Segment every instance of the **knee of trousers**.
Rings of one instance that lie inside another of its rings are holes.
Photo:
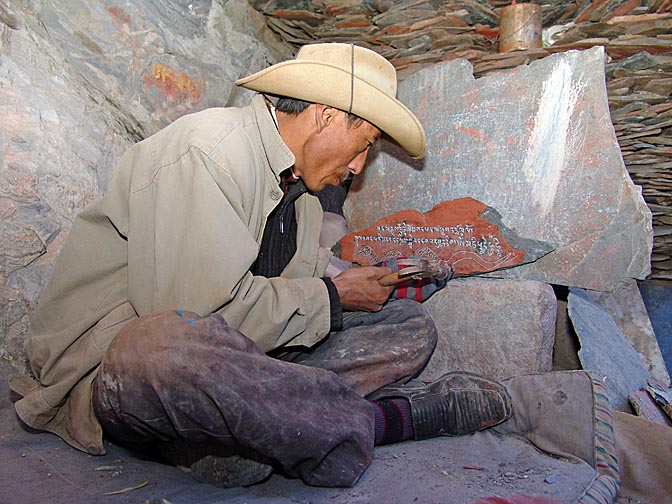
[[[399,328],[408,334],[408,344],[413,346],[417,353],[426,355],[427,359],[431,356],[437,344],[438,338],[438,333],[434,322],[430,315],[424,306],[419,302],[407,299],[400,299],[389,304],[399,313],[392,318],[397,320],[399,324]]]
[[[108,347],[100,368],[110,374],[129,373],[140,379],[163,374],[166,380],[180,379],[173,374],[177,368],[188,371],[195,366],[206,370],[208,362],[215,362],[217,354],[228,351],[263,355],[260,348],[251,340],[235,329],[229,326],[221,316],[213,314],[203,318],[191,312],[167,311],[141,317],[127,324]]]
[[[259,347],[241,333],[228,326],[221,316],[213,315],[203,317],[187,312],[168,311],[141,317],[126,325],[108,347],[95,380],[93,401],[95,412],[106,428],[111,422],[133,424],[141,430],[142,419],[163,419],[168,416],[164,404],[190,404],[195,408],[200,401],[202,382],[208,374],[208,370],[235,354],[263,355]],[[153,423],[158,431],[169,436],[173,434],[168,421],[158,420]]]

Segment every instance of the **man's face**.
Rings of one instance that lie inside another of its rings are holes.
[[[329,185],[336,186],[347,179],[350,174],[356,175],[364,171],[367,155],[370,148],[380,137],[380,130],[365,120],[350,122],[346,113],[337,109],[326,107],[320,116],[323,124],[309,139],[304,146],[302,154],[297,160],[294,170],[296,175],[302,178],[307,188],[312,191],[319,191]]]

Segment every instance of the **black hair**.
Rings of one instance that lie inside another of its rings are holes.
[[[293,115],[298,115],[307,109],[312,103],[310,102],[294,98],[284,97],[280,97],[275,106],[276,110]],[[350,125],[355,125],[364,120],[357,115],[344,111],[346,113],[348,121]]]

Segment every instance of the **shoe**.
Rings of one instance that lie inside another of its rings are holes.
[[[185,472],[190,473],[194,479],[202,483],[206,483],[225,488],[244,487],[258,483],[268,478],[273,472],[273,466],[255,459],[254,455],[235,451],[231,448],[215,443],[198,443],[180,439],[160,444],[156,449],[162,461],[178,467]],[[250,455],[249,459],[246,455]]]
[[[511,398],[505,387],[496,381],[468,372],[449,372],[430,384],[388,385],[366,398],[370,400],[401,398],[407,399],[410,404],[416,441],[441,435],[456,436],[470,434],[496,425],[508,419],[512,413]]]
[[[250,459],[235,455],[224,457],[209,455],[191,464],[189,472],[197,481],[225,488],[244,487],[258,483],[266,479],[272,474],[273,470],[272,466]]]

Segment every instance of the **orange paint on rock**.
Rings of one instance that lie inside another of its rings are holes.
[[[474,27],[474,31],[475,33],[484,37],[490,40],[495,40],[499,35],[499,27],[495,28],[488,25],[484,25],[477,22]]]
[[[614,17],[620,16],[624,16],[629,14],[635,9],[641,6],[642,3],[641,0],[631,0],[619,6],[614,10],[612,14],[608,19],[612,19]],[[607,21],[606,19],[603,21]]]
[[[424,114],[427,103],[430,96],[429,95],[425,95],[420,101],[420,102],[417,109],[417,113],[419,116],[423,116]]]
[[[355,20],[351,21],[347,21],[336,23],[335,26],[337,29],[352,28],[363,28],[371,26],[370,22],[366,20]]]
[[[408,33],[411,31],[408,27],[404,27],[396,26],[393,25],[388,27],[384,29],[384,34],[396,35]]]
[[[196,104],[203,98],[204,90],[204,80],[200,79],[196,83],[185,71],[176,71],[172,67],[158,63],[154,63],[150,74],[144,73],[143,80],[147,86],[155,86],[164,97],[170,102],[184,103],[189,102]]]
[[[116,7],[108,7],[108,11],[113,18],[120,24],[129,24],[131,20],[129,16],[120,8]]]
[[[363,265],[370,265],[395,257],[424,257],[433,261],[445,262],[453,267],[456,276],[460,276],[514,266],[522,263],[525,259],[526,252],[509,244],[495,222],[488,220],[488,207],[483,203],[472,198],[462,198],[440,203],[424,213],[408,209],[399,211],[379,219],[366,229],[348,234],[340,240],[341,258]]]
[[[473,128],[466,127],[462,126],[456,126],[456,129],[465,133],[483,142],[490,143],[490,138],[479,131]]]
[[[468,89],[466,94],[469,96],[468,101],[465,108],[468,110],[472,108],[477,97],[478,97],[479,91],[477,88],[476,90],[473,86]]]

